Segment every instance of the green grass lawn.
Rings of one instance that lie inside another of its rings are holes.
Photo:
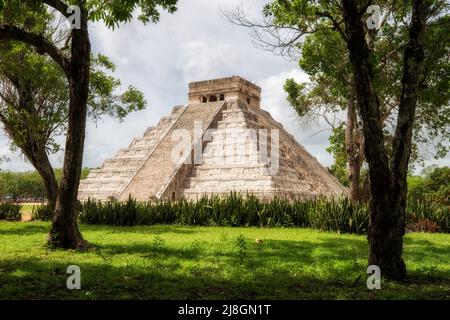
[[[381,290],[370,290],[366,288],[367,241],[365,236],[345,235],[307,229],[275,228],[269,229],[251,228],[193,227],[169,226],[135,227],[81,226],[84,237],[98,247],[94,251],[80,253],[69,251],[46,251],[43,246],[49,224],[42,222],[0,222],[0,299],[225,299],[362,299],[411,298],[430,299],[439,298],[450,299],[450,234],[408,234],[405,238],[405,259],[409,272],[409,281],[403,284],[383,281]],[[74,264],[81,267],[81,290],[70,290],[66,289],[67,267]],[[241,233],[245,237],[247,248],[240,259],[235,241]],[[264,240],[263,244],[254,243],[256,238]]]

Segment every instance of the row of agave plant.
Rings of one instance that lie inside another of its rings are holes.
[[[368,212],[367,205],[363,203],[355,203],[345,198],[332,200],[323,198],[292,202],[280,199],[274,199],[269,202],[264,202],[251,195],[244,197],[239,194],[232,194],[228,197],[222,198],[216,197],[202,198],[197,201],[181,201],[173,202],[165,201],[154,203],[148,203],[138,202],[130,198],[127,202],[122,203],[117,201],[99,202],[90,200],[81,204],[79,218],[82,223],[91,224],[101,224],[119,226],[127,226],[165,224],[192,225],[201,226],[247,226],[270,227],[306,227],[328,231],[333,231],[363,234],[367,232],[368,222]],[[430,204],[409,201],[407,211],[407,225],[419,224],[419,228],[412,227],[412,231],[429,231],[420,229],[420,225],[432,226],[431,231],[449,232],[449,223],[450,211],[448,207],[440,208]]]
[[[0,203],[0,220],[19,221],[21,220],[21,210],[22,206],[20,204],[8,203],[4,202],[6,203]]]

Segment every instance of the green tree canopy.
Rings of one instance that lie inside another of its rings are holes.
[[[99,74],[92,74],[92,56],[89,32],[89,22],[100,21],[110,28],[114,28],[125,22],[129,22],[136,13],[139,20],[145,23],[159,21],[160,10],[175,11],[177,0],[46,0],[39,1],[35,0],[0,0],[0,42],[19,42],[34,48],[37,53],[49,56],[65,75],[68,87],[68,108],[65,150],[61,181],[56,191],[54,182],[49,190],[53,189],[49,194],[55,200],[53,224],[48,236],[48,244],[53,247],[81,249],[89,248],[89,244],[83,238],[78,228],[76,217],[76,200],[81,173],[86,129],[86,121],[90,104],[96,104],[101,111],[109,110],[110,95],[94,98],[90,91],[92,84],[102,90],[114,88],[115,82],[108,79],[106,87],[97,85],[104,83]],[[63,28],[63,24],[57,23],[54,27],[57,35],[51,38],[45,31],[49,29],[47,15],[55,15],[63,22],[67,20],[72,23],[70,30]],[[48,159],[36,157],[32,160],[37,170],[48,176],[47,181],[54,181],[54,174],[44,172],[48,164]],[[38,133],[32,128],[28,127],[24,130],[27,136],[27,145],[33,145],[39,149],[44,149],[42,141],[36,145]],[[137,90],[132,90],[121,96],[121,103],[140,98]],[[23,106],[30,110],[30,99],[23,99]],[[120,115],[127,111],[129,106],[117,111]],[[105,59],[100,57],[97,63],[104,66]],[[34,157],[35,152],[28,152],[27,157]],[[10,134],[15,130],[6,128]],[[39,154],[46,153],[41,150]]]
[[[345,109],[352,98],[352,87],[349,81],[352,71],[347,48],[343,37],[331,29],[318,28],[317,32],[306,35],[303,41],[299,41],[294,44],[301,52],[298,66],[310,76],[311,83],[298,84],[292,79],[286,80],[285,89],[288,94],[288,100],[300,116],[315,115],[318,108],[326,109],[325,116]],[[448,153],[450,137],[449,125],[450,119],[450,37],[448,31],[450,17],[445,15],[432,18],[426,31],[424,43],[425,55],[425,73],[421,80],[421,92],[418,101],[414,133],[413,159],[423,163],[423,159],[431,153],[437,158],[445,157]],[[402,66],[402,49],[407,41],[408,35],[406,31],[408,26],[401,20],[404,16],[404,8],[395,7],[393,2],[380,2],[385,13],[383,22],[372,42],[373,50],[374,84],[379,95],[380,109],[386,134],[386,141],[392,141],[401,88]],[[292,1],[290,6],[268,6],[265,13],[274,15],[279,23],[288,25],[291,18],[286,12],[291,7],[296,8],[299,1]],[[423,148],[432,144],[434,148]]]

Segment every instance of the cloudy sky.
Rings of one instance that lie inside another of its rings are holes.
[[[170,113],[173,106],[187,103],[188,82],[239,75],[259,85],[262,89],[262,107],[270,112],[276,120],[282,122],[285,128],[296,137],[299,142],[325,166],[332,164],[332,158],[325,150],[328,145],[329,130],[319,132],[327,127],[319,123],[307,126],[300,122],[287,102],[283,87],[285,79],[294,78],[300,81],[306,81],[307,77],[298,67],[296,62],[289,61],[254,47],[248,29],[231,25],[222,19],[218,9],[243,4],[250,14],[257,16],[266,0],[181,0],[178,11],[174,14],[162,14],[160,22],[155,25],[144,25],[136,21],[122,26],[114,31],[106,28],[101,24],[91,25],[91,39],[93,50],[108,55],[117,66],[115,75],[121,80],[124,87],[132,85],[144,92],[148,105],[147,109],[130,115],[121,123],[114,119],[106,118],[96,123],[88,123],[84,160],[84,167],[96,167],[101,165],[105,159],[113,157],[118,150],[129,145],[133,137],[142,136],[147,127],[157,124],[159,118]],[[0,137],[0,155],[7,155],[10,161],[1,165],[3,169],[16,170],[31,170],[32,166],[23,159],[19,152],[12,153],[9,148],[7,137],[1,132]],[[63,154],[53,156],[52,161],[55,166],[61,166]]]

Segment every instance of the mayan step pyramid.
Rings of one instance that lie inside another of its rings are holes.
[[[100,169],[92,170],[87,178],[81,181],[78,196],[82,202],[88,199],[105,200],[115,199],[123,202],[131,197],[139,201],[197,199],[203,196],[217,195],[221,196],[236,192],[243,194],[253,194],[265,200],[277,197],[291,199],[304,199],[322,196],[337,197],[346,194],[347,190],[277,122],[273,119],[269,113],[260,108],[260,88],[247,80],[236,76],[227,78],[189,83],[189,105],[174,107],[170,115],[161,119],[156,127],[149,127],[142,137],[134,139],[128,147],[120,150],[113,159],[106,160]]]

